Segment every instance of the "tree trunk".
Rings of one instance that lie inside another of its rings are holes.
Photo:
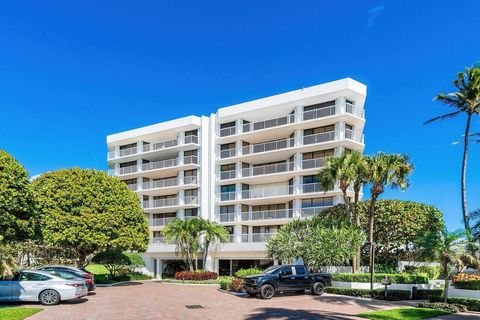
[[[472,114],[469,113],[468,116],[465,130],[464,143],[463,158],[462,162],[461,183],[461,192],[462,210],[465,229],[468,238],[470,238],[471,233],[469,221],[469,215],[467,207],[466,183],[467,162],[469,137],[470,126]]]
[[[347,187],[343,188],[342,189],[343,197],[345,208],[346,218],[349,224],[351,223],[351,218],[350,203],[349,199],[347,195]]]
[[[371,195],[370,208],[370,222],[369,231],[370,253],[370,289],[373,290],[373,283],[375,270],[375,247],[374,238],[375,216],[375,207],[377,195],[372,194],[374,195]]]
[[[77,256],[76,263],[76,267],[81,269],[84,268],[86,261],[87,254],[84,250],[80,249],[77,249]]]
[[[360,190],[355,190],[354,197],[354,203],[353,212],[356,225],[359,228],[361,228],[360,220],[360,216],[358,212],[359,191]],[[361,258],[361,248],[360,244],[357,248],[357,251],[356,256],[354,260],[353,273],[357,273],[360,272]]]
[[[203,269],[206,271],[210,271],[206,269],[206,262],[208,254],[209,246],[210,242],[209,241],[205,241],[205,245],[203,259]]]
[[[445,279],[444,290],[444,302],[447,303],[448,303],[448,294],[449,280],[448,267],[448,263],[444,262],[443,265],[444,275]]]

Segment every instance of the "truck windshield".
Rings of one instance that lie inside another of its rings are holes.
[[[275,273],[279,268],[280,270],[281,266],[272,266],[270,267],[263,271],[265,272],[262,273],[266,274],[270,274]]]

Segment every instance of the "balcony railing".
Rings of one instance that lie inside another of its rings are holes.
[[[166,217],[162,218],[154,218],[150,219],[150,226],[153,227],[165,226],[166,225],[175,219],[178,219],[175,217]]]
[[[138,171],[138,166],[136,165],[131,166],[123,167],[119,168],[119,175],[122,175],[134,173]]]
[[[220,222],[234,222],[236,214],[234,213],[225,213],[223,214],[219,214],[218,217],[219,217],[218,220]]]
[[[236,133],[236,127],[234,126],[230,127],[220,129],[220,137],[223,137],[233,135]]]
[[[198,204],[198,196],[187,196],[185,197],[184,198],[184,203],[185,205],[189,205]]]
[[[233,234],[229,234],[229,235],[226,242],[231,243],[235,243],[236,241],[236,236]]]
[[[142,185],[143,190],[156,189],[172,187],[178,186],[179,184],[178,178],[168,178],[170,179],[165,179],[153,181],[145,182]]]
[[[127,184],[127,188],[132,191],[136,191],[138,187],[139,186],[135,183],[133,184]]]
[[[349,129],[345,129],[345,137],[346,139],[350,139],[352,140],[354,139],[354,135],[353,130]]]
[[[302,184],[302,192],[304,193],[308,193],[321,192],[325,191],[321,186],[319,183],[305,183],[307,184]]]
[[[251,176],[264,175],[280,173],[294,170],[294,163],[292,162],[284,162],[286,163],[282,163],[260,166],[259,166],[247,168],[242,169],[242,176],[245,177]]]
[[[293,186],[289,185],[290,186],[281,186],[261,188],[248,190],[243,190],[242,193],[242,199],[248,199],[261,198],[281,196],[293,194]]]
[[[138,149],[137,149],[136,145],[135,147],[133,147],[122,149],[119,150],[119,157],[123,157],[125,156],[137,154]]]
[[[154,244],[161,244],[165,243],[165,238],[163,237],[152,237],[151,239],[151,243]]]
[[[224,171],[220,172],[220,178],[221,180],[234,179],[236,176],[236,170],[231,170],[227,171]]]
[[[177,166],[179,162],[179,158],[173,158],[175,159],[171,159],[156,161],[143,164],[142,165],[142,171],[146,171],[160,169],[170,167]]]
[[[306,169],[319,168],[323,167],[325,164],[325,163],[329,157],[324,157],[320,158],[308,159],[302,161],[302,169]]]
[[[281,219],[292,218],[293,216],[293,209],[281,209],[277,210],[256,211],[248,212],[243,212],[242,215],[242,221],[251,221],[277,219]]]
[[[184,141],[185,144],[198,144],[198,136],[192,135],[188,135],[190,136],[185,136]]]
[[[335,131],[331,131],[329,132],[319,133],[317,134],[307,135],[303,137],[303,143],[304,145],[320,143],[335,140]]]
[[[179,143],[178,138],[174,138],[176,139],[173,139],[157,142],[152,143],[143,145],[143,152],[146,152],[160,150],[174,147],[179,145]]]
[[[330,206],[324,205],[326,206],[309,207],[301,208],[301,213],[302,217],[310,217],[319,213],[323,210],[327,208],[331,207],[331,204]],[[333,206],[333,203],[332,204]]]
[[[196,156],[188,156],[184,157],[184,163],[185,165],[190,164],[198,164],[198,157]]]
[[[198,184],[198,180],[197,176],[184,176],[184,184],[187,185],[192,184],[196,184],[194,185]]]
[[[236,149],[234,148],[230,149],[228,149],[222,150],[220,152],[220,158],[225,159],[223,158],[227,158],[234,157],[236,154]]]
[[[177,198],[166,198],[164,199],[160,199],[149,201],[143,201],[143,207],[144,209],[153,208],[157,208],[174,206],[178,206],[179,204],[179,199]]]
[[[329,106],[313,110],[303,112],[303,121],[308,120],[325,117],[335,115],[336,113],[336,108],[334,104],[333,106]]]
[[[295,118],[294,114],[291,114],[272,119],[265,120],[257,122],[243,124],[243,132],[247,132],[265,129],[284,125],[288,124],[293,123],[295,122]]]
[[[276,233],[253,233],[251,234],[242,234],[242,242],[255,242],[259,243],[263,242],[267,242],[270,237]]]
[[[346,103],[345,106],[345,112],[348,113],[352,114],[358,117],[362,118],[364,117],[363,112],[364,111],[359,108],[358,109],[355,105],[348,103]]]
[[[285,139],[262,143],[252,144],[254,145],[246,146],[242,147],[242,155],[250,154],[255,153],[259,153],[277,150],[288,148],[294,146],[294,138],[287,138]]]
[[[116,157],[116,151],[114,150],[110,151],[108,151],[107,156],[109,160],[112,159]]]
[[[220,193],[220,201],[228,201],[235,200],[236,198],[236,192],[234,191],[230,192],[224,192]]]

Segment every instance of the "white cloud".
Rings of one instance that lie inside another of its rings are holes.
[[[377,20],[386,8],[384,5],[381,5],[370,8],[368,11],[368,27],[373,27],[375,20]]]

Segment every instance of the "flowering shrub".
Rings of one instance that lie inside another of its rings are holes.
[[[466,274],[458,274],[453,277],[453,282],[454,284],[459,281],[471,281],[480,280],[480,275]]]
[[[183,271],[181,272],[176,272],[174,276],[176,280],[214,280],[218,278],[218,274],[216,272],[200,271],[193,272],[189,271]]]
[[[229,285],[228,286],[229,291],[237,292],[241,292],[243,289],[243,280],[238,278],[233,278]]]

